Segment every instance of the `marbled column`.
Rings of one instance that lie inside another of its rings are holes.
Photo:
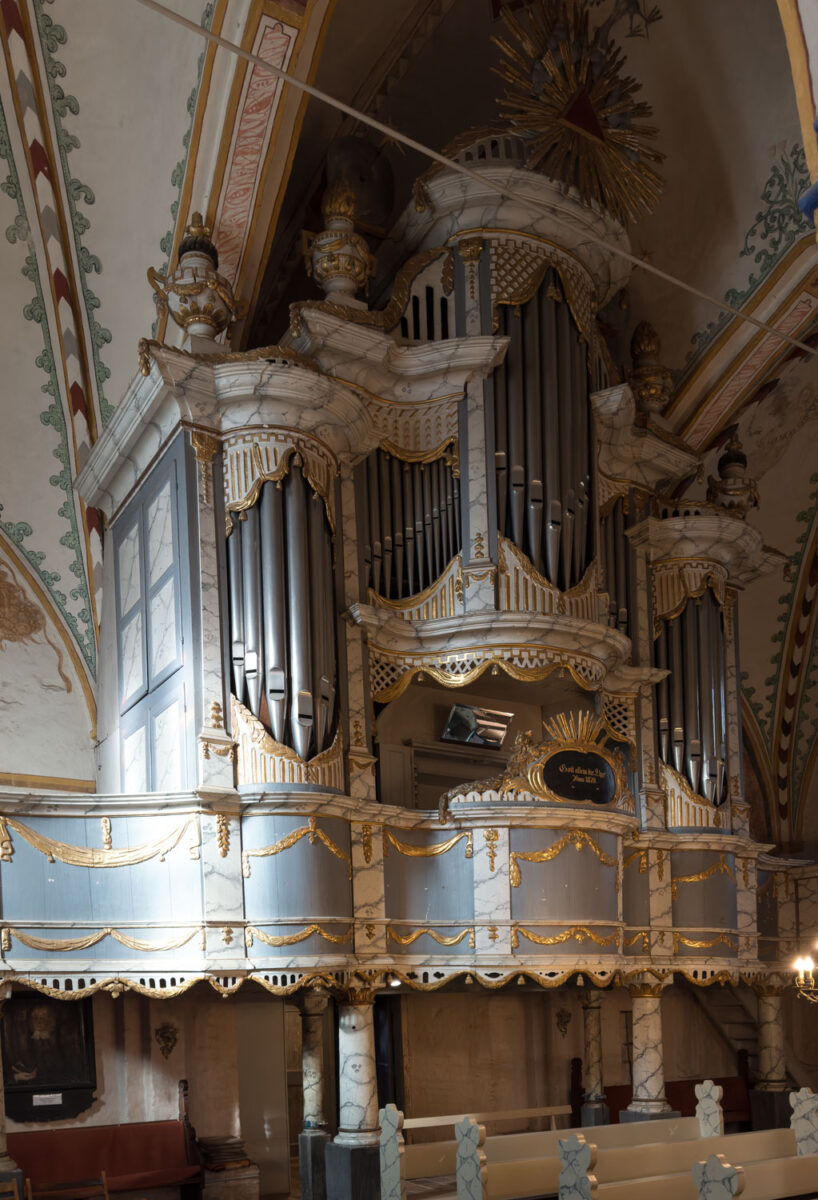
[[[632,1000],[632,1072],[633,1096],[628,1111],[650,1115],[668,1112],[669,1106],[665,1098],[661,1006],[662,985],[653,982],[632,985],[630,989]]]
[[[338,1071],[339,1075],[339,1131],[334,1140],[336,1144],[351,1146],[377,1145],[379,1141],[377,1088],[374,1031],[374,998],[368,993],[350,993],[339,1005]]]
[[[474,831],[473,875],[474,885],[475,948],[478,954],[495,958],[511,954],[511,906],[509,868],[509,828],[490,827]]]
[[[329,998],[317,991],[304,996],[302,1015],[302,1078],[303,1100],[303,1126],[305,1130],[320,1129],[326,1125],[324,1106],[323,1018]]]
[[[200,855],[202,867],[203,891],[203,909],[206,928],[206,958],[221,963],[229,962],[233,969],[247,969],[253,965],[247,954],[245,939],[244,899],[241,856],[241,829],[238,803],[225,798],[213,803],[213,810],[202,813],[199,819],[201,835]]]
[[[651,954],[654,958],[672,956],[673,952],[672,926],[673,922],[672,909],[671,864],[670,852],[663,848],[649,847],[648,852],[650,931]]]
[[[775,985],[760,985],[755,988],[758,998],[758,1051],[759,1057],[758,1076],[755,1086],[758,1091],[779,1092],[787,1090],[786,1068],[784,1048],[783,1010],[781,988]]]
[[[757,863],[755,859],[747,857],[736,858],[736,890],[737,912],[738,954],[740,959],[756,960],[758,956],[757,899]]]
[[[640,770],[639,775],[643,825],[649,829],[665,828],[665,798],[657,777],[657,748],[654,688],[640,688],[638,704]],[[652,662],[653,632],[651,606],[650,570],[645,551],[633,546],[633,569],[635,581],[636,610],[629,613],[634,663],[648,668]]]
[[[231,742],[224,730],[225,683],[223,673],[221,603],[219,565],[216,538],[223,536],[223,530],[217,530],[214,502],[214,462],[218,449],[218,440],[211,434],[193,433],[191,438],[197,461],[198,551],[200,574],[201,636],[201,697],[203,709],[203,725],[199,738],[199,788],[222,793],[234,791],[234,766]]]
[[[584,1040],[585,1057],[584,1062],[584,1098],[586,1103],[590,1101],[601,1101],[605,1100],[602,1066],[601,995],[599,990],[590,988],[583,996]]]
[[[485,401],[484,386],[482,380],[472,380],[467,386],[465,402],[465,421],[461,420],[461,445],[466,457],[468,500],[468,506],[464,513],[463,531],[464,541],[462,554],[463,564],[464,605],[467,612],[495,610],[496,566],[491,560],[491,539],[488,497],[488,474],[485,417]]]
[[[776,893],[778,905],[778,958],[787,961],[798,952],[797,919],[795,898],[796,886],[788,871],[776,872]]]
[[[379,824],[367,822],[351,825],[351,854],[353,870],[353,909],[355,920],[355,951],[358,956],[381,956],[387,953],[386,934],[384,870],[383,847],[383,827]]]
[[[372,750],[372,732],[370,726],[370,706],[368,702],[368,666],[362,628],[347,621],[344,627],[346,658],[345,703],[348,727],[345,741],[348,748],[350,795],[356,799],[375,800],[376,792]],[[361,600],[364,594],[359,565],[358,548],[359,543],[353,468],[345,461],[341,467],[341,479],[340,483],[343,547],[343,573],[344,609]]]

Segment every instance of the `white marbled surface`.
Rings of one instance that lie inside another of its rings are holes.
[[[339,1131],[335,1139],[339,1144],[362,1145],[378,1144],[379,1137],[373,1004],[343,1004],[339,1006],[338,1031]]]
[[[454,1126],[457,1141],[456,1164],[457,1192],[458,1200],[487,1200],[487,1174],[485,1153],[482,1148],[485,1141],[485,1126],[478,1124],[473,1117],[466,1117]]]
[[[744,1189],[744,1175],[742,1167],[735,1167],[728,1164],[722,1154],[710,1156],[706,1161],[695,1164],[692,1169],[693,1178],[700,1200],[727,1200],[742,1193]]]
[[[696,1110],[695,1114],[699,1122],[700,1137],[716,1137],[724,1135],[724,1120],[721,1102],[723,1094],[723,1087],[715,1085],[712,1080],[705,1080],[700,1084],[695,1084],[695,1093],[697,1100]]]
[[[593,1171],[596,1164],[597,1155],[596,1146],[585,1141],[584,1136],[574,1133],[568,1138],[558,1140],[558,1152],[560,1163],[559,1188],[559,1200],[594,1200],[597,1189],[597,1183]]]
[[[401,1132],[404,1118],[403,1113],[390,1103],[379,1111],[380,1134],[379,1149],[380,1173],[380,1200],[405,1200],[405,1188],[402,1178],[402,1158],[404,1150],[404,1138]]]
[[[792,1111],[790,1125],[796,1137],[797,1155],[818,1155],[818,1096],[809,1087],[803,1087],[797,1091],[790,1092],[790,1104]]]

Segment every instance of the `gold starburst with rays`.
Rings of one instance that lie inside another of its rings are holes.
[[[640,122],[653,113],[648,103],[634,99],[642,85],[622,73],[625,57],[606,32],[589,29],[589,13],[582,0],[532,0],[522,20],[505,8],[501,12],[511,40],[501,37],[493,39],[506,58],[496,70],[508,86],[500,101],[501,115],[527,143],[528,166],[575,188],[585,200],[598,202],[620,221],[631,219],[656,207],[663,181],[651,164],[660,163],[665,156],[649,143],[658,130]]]
[[[545,733],[555,741],[577,745],[604,745],[609,735],[601,717],[588,710],[579,710],[578,712],[560,713],[543,723]]]

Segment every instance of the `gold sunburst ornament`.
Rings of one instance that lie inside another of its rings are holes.
[[[653,113],[648,103],[635,98],[642,85],[622,72],[626,59],[605,28],[590,29],[588,10],[583,0],[534,0],[520,19],[506,8],[501,11],[510,38],[493,38],[506,58],[496,70],[508,86],[500,102],[502,116],[526,142],[528,166],[576,189],[584,200],[599,203],[622,222],[654,209],[661,193],[662,179],[653,167],[665,158],[651,143],[658,130],[641,122]]]

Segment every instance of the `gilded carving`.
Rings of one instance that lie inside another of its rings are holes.
[[[674,933],[673,938],[673,949],[674,953],[678,952],[680,946],[695,948],[711,949],[718,945],[723,944],[730,948],[736,949],[736,940],[728,934],[724,933],[719,934],[710,939],[699,940],[689,938],[679,933]]]
[[[512,929],[511,944],[513,949],[519,948],[519,938],[523,937],[527,940],[538,945],[557,945],[573,939],[582,944],[586,939],[599,946],[611,945],[617,942],[619,938],[619,930],[614,931],[610,936],[603,936],[586,926],[573,926],[553,935],[540,935],[531,930],[516,924]]]
[[[496,863],[497,845],[499,835],[498,830],[493,828],[483,830],[484,839],[486,843],[490,871],[494,872]]]
[[[426,927],[416,929],[405,935],[399,934],[390,926],[387,931],[389,939],[402,946],[410,946],[422,936],[427,936],[440,945],[445,946],[454,946],[468,938],[468,946],[473,949],[475,945],[475,934],[474,929],[465,929],[458,934],[449,936],[441,934],[432,928]]]
[[[230,831],[229,818],[224,814],[218,814],[216,819],[217,833],[217,844],[220,857],[226,858],[229,852],[230,840]]]
[[[104,849],[109,850],[112,848],[112,841],[111,824],[110,820],[107,816],[103,816],[100,820],[101,836]]]
[[[132,950],[144,953],[156,953],[178,949],[188,944],[202,932],[198,929],[194,929],[166,942],[160,943],[147,940],[134,938],[112,927],[106,927],[83,937],[63,939],[43,938],[22,932],[15,928],[3,927],[3,949],[7,951],[12,948],[12,939],[31,949],[49,952],[73,952],[86,950],[109,938]]]
[[[336,857],[347,864],[348,878],[352,879],[352,865],[350,856],[333,841],[324,831],[317,827],[316,816],[309,816],[307,825],[293,831],[275,843],[267,846],[242,852],[242,875],[249,879],[251,871],[250,859],[275,856],[295,845],[305,837],[309,840],[309,845],[322,844]]]
[[[369,865],[372,860],[372,825],[368,823],[363,823],[361,832],[363,856],[366,864]]]
[[[461,832],[444,841],[428,846],[419,846],[399,840],[388,829],[383,830],[383,847],[384,857],[388,856],[390,845],[401,854],[405,856],[419,858],[436,857],[446,853],[465,839],[465,858],[470,860],[473,856],[473,831]]]
[[[13,846],[9,830],[17,834],[36,850],[45,855],[49,862],[59,861],[69,865],[90,868],[106,868],[132,866],[157,857],[161,862],[187,835],[189,856],[195,861],[199,860],[200,836],[198,818],[191,816],[179,826],[155,841],[137,846],[118,849],[76,846],[54,840],[24,825],[11,817],[0,817],[0,861],[12,862]]]
[[[253,938],[271,947],[281,947],[299,944],[315,934],[328,943],[339,945],[348,942],[351,937],[353,926],[349,925],[343,931],[338,934],[329,933],[315,922],[294,934],[279,936],[268,934],[255,926],[248,926],[246,932],[251,938],[250,945]]]
[[[716,874],[726,874],[735,885],[735,876],[732,869],[727,862],[725,854],[721,854],[717,861],[704,870],[685,876],[675,876],[672,880],[671,885],[672,897],[675,901],[678,897],[677,885],[704,881]]]
[[[520,887],[522,880],[519,862],[527,862],[540,863],[550,861],[563,852],[568,846],[573,845],[578,852],[584,848],[590,849],[603,865],[617,867],[617,858],[605,853],[591,834],[583,830],[573,829],[548,848],[537,851],[512,851],[509,856],[510,864],[510,882],[512,887]]]
[[[172,1023],[166,1023],[154,1029],[154,1036],[164,1059],[168,1059],[176,1045],[178,1040],[178,1029]]]

